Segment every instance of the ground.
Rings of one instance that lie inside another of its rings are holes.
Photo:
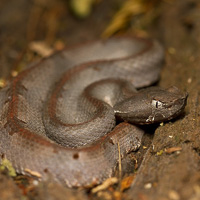
[[[2,0],[0,3],[0,46],[1,50],[0,59],[0,74],[1,78],[0,83],[2,87],[14,76],[21,70],[25,68],[28,64],[38,59],[47,52],[60,49],[64,46],[73,44],[83,41],[102,37],[102,32],[104,37],[118,33],[125,33],[156,38],[162,43],[166,51],[166,57],[159,84],[163,87],[168,87],[174,85],[185,91],[189,94],[187,106],[184,113],[177,119],[163,124],[156,128],[154,135],[151,130],[145,135],[142,146],[139,151],[134,154],[134,158],[138,166],[136,174],[129,177],[133,182],[128,189],[122,192],[119,188],[120,184],[94,194],[89,190],[84,189],[72,190],[60,185],[52,183],[38,183],[27,177],[18,176],[12,179],[4,169],[0,175],[0,199],[5,200],[16,199],[107,199],[174,200],[196,200],[200,199],[200,111],[199,98],[200,84],[199,78],[200,76],[200,13],[200,4],[198,0],[168,0],[158,1],[154,0],[148,1],[143,0],[134,1],[136,5],[131,12],[125,10],[128,14],[121,13],[116,17],[116,13],[121,9],[125,1],[119,0],[113,0],[107,1],[103,0],[95,1],[90,13],[84,17],[80,17],[77,11],[73,12],[69,8],[68,1],[42,0],[27,1],[23,0],[12,0],[8,1]],[[110,31],[104,32],[114,18],[118,20],[123,17],[123,26],[119,26],[115,25]],[[42,46],[42,51],[33,46],[36,45]],[[36,41],[43,42],[42,45]]]

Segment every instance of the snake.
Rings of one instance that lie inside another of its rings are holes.
[[[164,59],[164,50],[158,41],[130,36],[117,36],[104,40],[98,40],[86,42],[67,48],[32,64],[10,81],[0,92],[0,162],[6,159],[11,162],[17,173],[35,177],[39,180],[52,180],[64,184],[70,187],[88,186],[100,183],[113,175],[120,157],[122,158],[131,151],[136,151],[140,146],[144,132],[139,125],[157,123],[170,120],[176,117],[183,111],[186,104],[187,94],[174,86],[165,89],[151,85],[159,81],[160,73]]]

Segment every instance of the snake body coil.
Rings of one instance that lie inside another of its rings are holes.
[[[41,61],[22,72],[8,85],[0,91],[0,154],[10,160],[17,172],[36,176],[42,179],[52,178],[57,181],[66,183],[69,187],[87,185],[98,183],[111,176],[118,160],[118,145],[119,143],[122,156],[139,147],[143,133],[141,129],[128,123],[145,124],[168,120],[178,115],[184,108],[187,96],[174,87],[167,90],[152,88],[136,92],[134,87],[139,88],[150,85],[158,80],[163,60],[163,50],[157,42],[130,37],[118,37],[103,41],[97,41],[67,49]],[[114,128],[116,119],[128,121],[121,123]]]

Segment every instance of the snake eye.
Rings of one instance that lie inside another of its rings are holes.
[[[152,106],[156,108],[162,108],[163,107],[163,103],[160,101],[156,100],[152,100]]]

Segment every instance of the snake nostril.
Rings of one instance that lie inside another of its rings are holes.
[[[80,158],[79,157],[79,155],[80,154],[77,153],[73,154],[73,158],[76,159]]]

